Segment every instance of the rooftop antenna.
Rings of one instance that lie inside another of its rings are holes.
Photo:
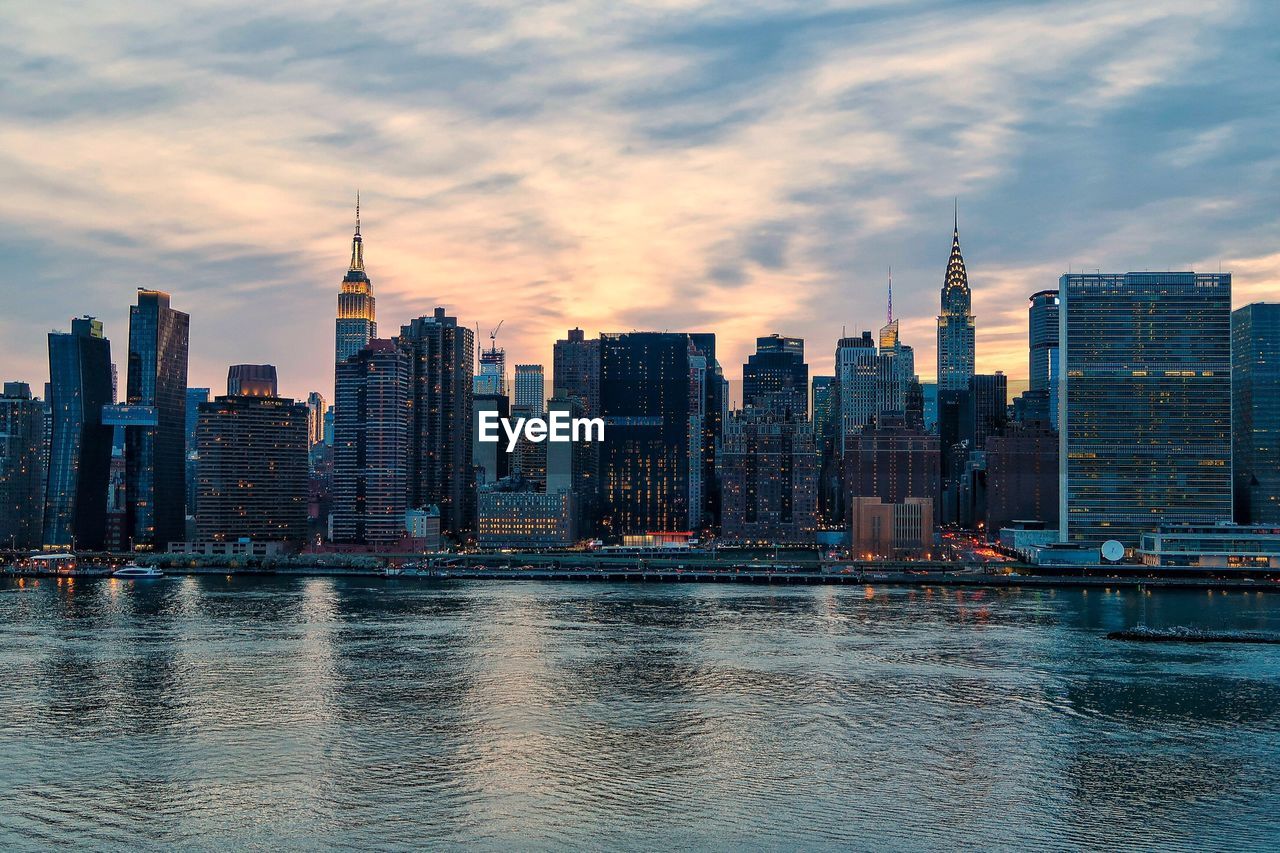
[[[355,232],[358,236],[360,233],[360,193],[357,188],[356,209],[356,228]]]

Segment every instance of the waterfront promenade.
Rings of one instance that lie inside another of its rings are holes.
[[[470,580],[593,583],[695,583],[796,586],[815,585],[866,585],[1019,588],[1173,588],[1280,592],[1280,580],[1255,576],[1204,577],[1192,573],[1153,575],[1144,566],[1120,565],[1055,569],[1014,564],[969,564],[941,562],[781,562],[756,563],[670,557],[650,560],[616,557],[567,559],[565,555],[461,555],[396,566],[306,564],[304,556],[277,562],[198,561],[179,555],[152,555],[139,561],[162,566],[167,575],[272,575],[302,577],[366,577],[408,582]],[[118,555],[100,563],[87,559],[73,575],[82,578],[108,577],[123,558]],[[67,574],[18,568],[5,561],[0,572],[3,576],[59,577]]]

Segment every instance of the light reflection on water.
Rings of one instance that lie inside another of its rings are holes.
[[[1146,622],[1280,631],[1280,595],[1249,593],[868,588],[554,584],[212,576],[146,581],[0,581],[0,846],[92,845],[352,847],[478,843],[483,847],[678,847],[1069,848],[1099,846],[1274,848],[1280,843],[1280,654],[1268,646],[1125,645],[1102,639],[1113,628]]]

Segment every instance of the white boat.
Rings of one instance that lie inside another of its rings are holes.
[[[160,578],[164,576],[163,571],[155,567],[146,567],[140,566],[135,563],[131,563],[120,568],[112,573],[112,578],[133,579],[145,579]]]

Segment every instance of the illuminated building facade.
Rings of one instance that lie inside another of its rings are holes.
[[[690,443],[690,394],[689,335],[679,333],[635,332],[601,335],[600,411],[605,421],[605,439],[602,445],[602,528],[609,535],[618,537],[655,531],[684,531],[690,528],[689,487]]]
[[[543,366],[538,364],[517,364],[515,368],[514,381],[514,410],[526,416],[542,417],[545,405],[545,390]]]
[[[306,405],[272,394],[258,393],[263,386],[245,381],[243,365],[236,365],[229,371],[227,395],[199,405],[197,444],[199,451],[197,538],[201,541],[231,542],[243,537],[261,541],[278,541],[301,545],[307,535],[308,467],[308,411]],[[274,388],[274,368],[270,382]]]
[[[335,398],[332,538],[335,543],[388,546],[402,539],[405,527],[405,512],[408,507],[411,410],[411,358],[391,340],[375,339],[353,356],[337,365],[337,393]]]
[[[397,343],[409,358],[412,385],[411,406],[412,413],[409,494],[409,505],[413,507],[439,506],[442,531],[462,539],[473,533],[475,514],[475,483],[472,465],[474,335],[472,330],[458,324],[455,317],[446,316],[443,308],[437,307],[432,315],[417,318],[402,327]]]
[[[0,393],[0,548],[30,550],[41,545],[45,479],[45,467],[42,450],[45,431],[45,415],[43,402],[32,399],[30,386],[23,382],[5,382]]]
[[[782,408],[753,408],[731,414],[726,424],[717,463],[722,495],[721,538],[733,542],[768,543],[808,543],[813,541],[817,523],[818,488],[821,459],[812,423],[805,418],[789,414]],[[790,399],[789,389],[781,389],[784,400]]]
[[[357,196],[355,233],[353,237],[349,268],[341,283],[338,298],[336,328],[336,361],[340,363],[361,350],[368,342],[376,338],[377,331],[375,299],[372,294],[371,284],[364,267],[362,238],[360,228],[360,208]]]
[[[941,292],[941,311],[937,319],[937,356],[938,386],[940,390],[967,390],[975,371],[975,335],[976,321],[971,309],[971,293],[967,278],[967,272],[960,248],[957,220],[953,230],[953,241]]]
[[[1231,375],[1231,275],[1225,273],[1135,272],[1120,274],[1068,274],[1060,277],[1060,348],[1064,374],[1060,392],[1060,512],[1063,541],[1095,545],[1110,538],[1135,548],[1142,534],[1164,523],[1212,523],[1232,518]]]
[[[761,409],[767,404],[780,408],[779,413],[802,419],[808,419],[808,367],[804,359],[804,339],[774,335],[756,338],[756,352],[750,355],[743,367],[743,409]]]
[[[481,548],[503,549],[532,549],[561,548],[573,545],[578,537],[576,523],[577,511],[575,494],[565,491],[546,493],[525,488],[508,481],[483,488],[478,495],[477,543]]]

